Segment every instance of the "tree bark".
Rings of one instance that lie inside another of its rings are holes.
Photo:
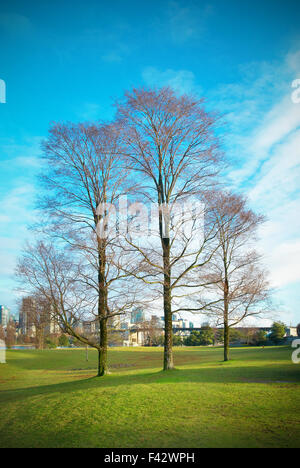
[[[228,321],[224,320],[224,361],[228,361],[229,359],[229,330]]]
[[[224,361],[228,361],[229,359],[229,332],[228,311],[228,281],[226,278],[225,282],[224,295]]]
[[[172,345],[173,345],[172,315],[171,298],[171,279],[170,256],[170,252],[169,239],[165,238],[166,239],[162,239],[163,247],[164,278],[164,286],[163,290],[164,306],[165,333],[164,344],[164,370],[169,370],[174,368],[173,355]]]
[[[108,373],[107,352],[108,339],[107,338],[107,321],[105,317],[100,320],[100,347],[98,351],[98,376],[100,377],[105,375]]]
[[[108,373],[107,354],[108,337],[107,328],[107,293],[105,281],[106,254],[105,249],[105,240],[98,239],[98,259],[99,263],[98,268],[98,286],[99,290],[98,303],[98,311],[99,333],[98,365],[98,377],[103,376]]]

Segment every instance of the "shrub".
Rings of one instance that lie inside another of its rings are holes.
[[[64,347],[70,346],[69,345],[69,340],[67,336],[63,334],[63,335],[60,336],[58,342],[59,346]]]
[[[270,335],[269,336],[270,340],[274,342],[276,344],[280,344],[282,341],[286,332],[285,329],[285,325],[281,322],[274,322],[272,326]]]
[[[57,348],[57,346],[55,342],[49,338],[48,337],[45,341],[45,347],[49,349],[53,349]]]

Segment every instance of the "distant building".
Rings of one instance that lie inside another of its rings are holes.
[[[19,328],[22,334],[32,337],[36,336],[36,329],[43,326],[45,334],[57,334],[60,332],[60,328],[57,322],[53,318],[51,305],[47,301],[43,300],[37,301],[34,297],[28,296],[23,298],[19,314]]]
[[[145,315],[142,309],[141,308],[137,308],[131,312],[131,323],[134,324],[139,323],[145,321]]]
[[[183,329],[185,328],[189,328],[189,321],[181,318],[177,319],[178,316],[176,314],[176,320],[173,319],[172,322],[172,327],[175,328]]]
[[[297,327],[289,326],[290,327],[286,327],[285,330],[286,332],[285,337],[297,337],[298,335],[297,331]]]
[[[4,327],[6,327],[9,321],[10,313],[9,309],[4,306],[5,305],[0,305],[0,325]]]
[[[121,327],[121,317],[119,316],[109,317],[107,324],[109,329],[120,329]]]
[[[35,308],[35,301],[33,297],[27,296],[29,297],[26,297],[22,298],[22,302],[19,314],[19,327],[22,334],[25,335],[34,336],[34,334],[35,330],[32,322],[32,318]]]
[[[84,333],[89,334],[93,334],[98,333],[100,328],[99,325],[99,321],[95,320],[91,321],[83,321],[82,325]]]
[[[150,320],[150,324],[154,327],[162,328],[163,327],[163,323],[160,318],[156,315],[152,315]]]
[[[172,314],[172,327],[175,328],[194,328],[194,326],[193,322],[190,322],[186,319],[179,318],[179,316],[177,313],[173,313],[175,314]],[[164,316],[160,317],[160,322],[161,326],[164,326]]]
[[[129,324],[126,320],[126,322],[122,322],[120,325],[120,328],[123,330],[128,330],[129,328]]]

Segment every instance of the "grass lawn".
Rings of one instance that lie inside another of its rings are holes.
[[[300,366],[291,362],[291,348],[286,347],[258,348],[235,348],[231,350],[232,362],[222,363],[222,348],[195,347],[191,348],[175,348],[176,371],[161,372],[162,348],[115,348],[108,351],[112,373],[104,378],[94,377],[96,370],[96,352],[89,350],[89,362],[85,362],[85,350],[12,350],[7,352],[7,364],[0,364],[0,447],[157,447],[161,448],[224,447],[300,447]]]

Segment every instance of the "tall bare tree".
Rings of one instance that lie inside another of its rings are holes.
[[[117,126],[97,124],[54,124],[50,129],[48,139],[43,143],[45,166],[45,171],[42,177],[43,186],[46,190],[46,194],[40,201],[39,205],[42,211],[45,231],[54,238],[71,246],[78,255],[83,254],[89,263],[85,276],[82,270],[82,277],[88,288],[93,288],[97,296],[96,314],[100,329],[99,340],[99,377],[107,373],[107,321],[111,314],[108,303],[108,290],[125,275],[116,267],[113,272],[111,267],[114,261],[115,253],[115,236],[108,227],[109,221],[114,215],[113,207],[121,193],[125,193],[128,189],[126,182],[128,175],[120,146],[120,134]]]
[[[200,202],[202,193],[212,188],[222,160],[215,132],[218,118],[206,111],[202,100],[187,95],[177,96],[170,88],[152,89],[135,89],[126,93],[124,99],[118,103],[117,121],[123,128],[124,147],[131,164],[131,168],[139,178],[141,185],[140,192],[147,201],[158,204],[157,230],[159,243],[151,247],[144,247],[127,239],[131,247],[136,249],[141,258],[139,266],[145,269],[145,275],[135,275],[150,285],[157,284],[161,286],[163,301],[165,328],[164,359],[164,371],[174,367],[172,348],[172,290],[179,286],[185,275],[200,264],[199,253],[190,253],[191,236],[181,236],[181,248],[177,241],[178,223],[172,226],[172,211],[175,205],[196,197]],[[179,269],[179,263],[184,257],[184,265]]]

